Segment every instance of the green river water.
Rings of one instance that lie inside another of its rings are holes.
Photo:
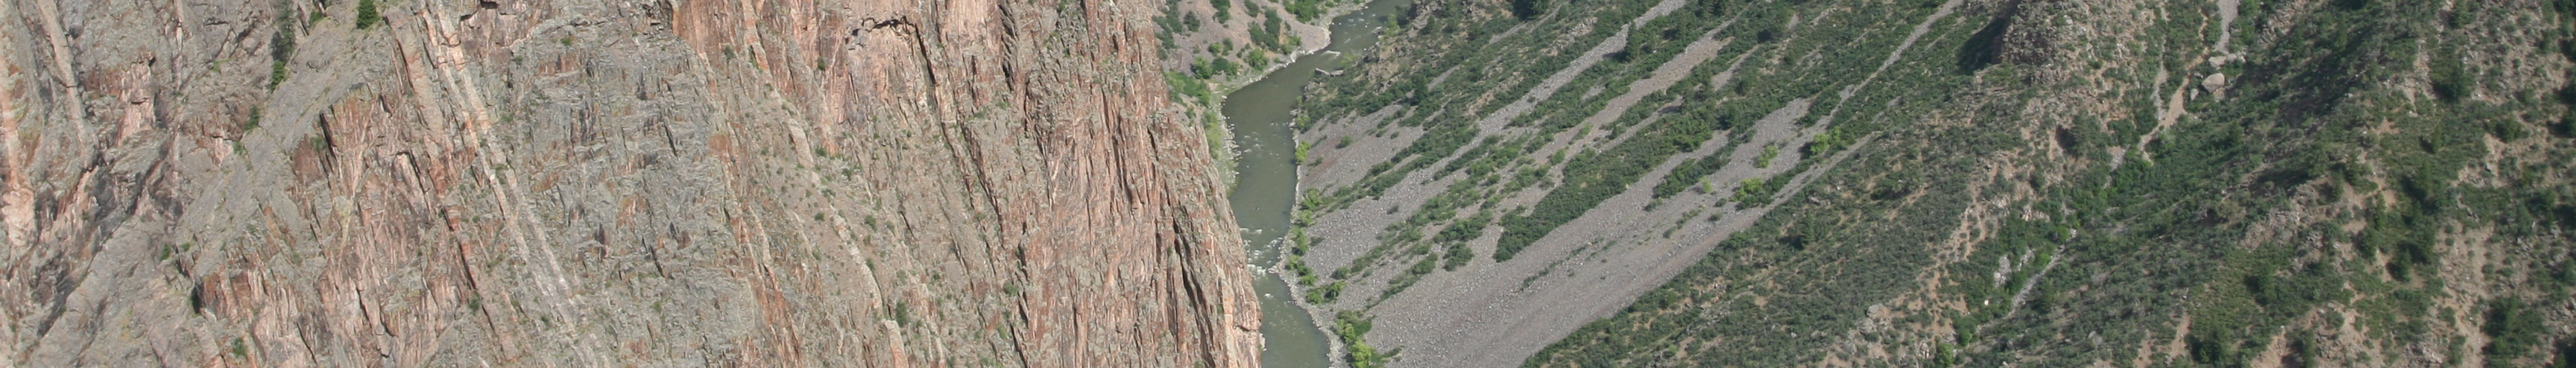
[[[1410,0],[1371,0],[1363,10],[1339,17],[1331,26],[1331,42],[1324,51],[1308,55],[1228,95],[1222,107],[1239,149],[1236,186],[1228,198],[1243,230],[1252,264],[1267,269],[1281,259],[1281,238],[1288,233],[1298,178],[1291,110],[1318,69],[1338,70],[1343,56],[1371,48],[1387,18],[1408,4]],[[1327,337],[1305,310],[1293,302],[1293,294],[1279,274],[1262,272],[1255,286],[1261,300],[1265,345],[1261,358],[1264,367],[1329,367]]]

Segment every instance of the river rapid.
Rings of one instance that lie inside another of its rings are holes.
[[[1261,358],[1264,367],[1330,367],[1328,339],[1311,315],[1293,300],[1294,294],[1280,274],[1273,272],[1282,257],[1282,239],[1288,232],[1299,179],[1295,152],[1297,144],[1292,113],[1306,85],[1317,75],[1317,70],[1337,70],[1343,66],[1343,55],[1358,54],[1373,46],[1387,19],[1409,4],[1411,0],[1372,0],[1361,10],[1338,17],[1330,27],[1331,41],[1323,51],[1305,56],[1228,95],[1222,107],[1238,148],[1235,186],[1229,200],[1247,241],[1251,263],[1263,269],[1255,286],[1261,300],[1265,346]]]

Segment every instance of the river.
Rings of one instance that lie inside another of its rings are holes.
[[[1298,177],[1291,110],[1318,69],[1333,70],[1340,68],[1342,54],[1356,54],[1373,46],[1385,20],[1409,4],[1411,0],[1372,0],[1362,10],[1338,17],[1330,28],[1332,41],[1322,52],[1308,55],[1228,95],[1222,108],[1239,147],[1236,185],[1229,198],[1250,250],[1251,263],[1267,271],[1280,261],[1281,239],[1289,230]],[[1261,301],[1265,345],[1261,358],[1264,367],[1325,367],[1330,365],[1327,338],[1307,311],[1290,299],[1295,297],[1279,273],[1262,272],[1255,286]]]

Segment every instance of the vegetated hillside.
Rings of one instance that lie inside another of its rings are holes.
[[[1198,118],[1169,99],[1155,35],[1160,3],[1063,1],[871,2],[741,1],[334,0],[170,3],[34,0],[0,5],[0,247],[0,366],[607,366],[611,365],[878,366],[1245,366],[1257,363],[1259,321],[1241,246]]]
[[[1336,15],[1357,8],[1362,0],[1163,0],[1163,13],[1153,17],[1163,72],[1173,102],[1184,107],[1186,116],[1195,117],[1207,134],[1207,141],[1217,158],[1218,169],[1229,172],[1234,169],[1232,132],[1221,115],[1223,95],[1263,77],[1273,68],[1286,65],[1297,58],[1323,48],[1330,40],[1327,23]],[[1233,175],[1223,177],[1231,187]]]
[[[1354,365],[1667,366],[1671,365],[2122,366],[2538,366],[2569,359],[2576,308],[2576,183],[2571,183],[2570,63],[2576,7],[2530,2],[2272,1],[2174,2],[1637,0],[1600,1],[1422,1],[1380,50],[1309,94],[1304,138],[1315,145],[1291,270],[1305,270],[1305,300],[1331,312]]]
[[[1324,46],[1329,18],[1337,10],[1347,11],[1361,3],[1355,0],[1166,0],[1161,3],[1164,12],[1151,19],[1158,31],[1155,36],[1165,57],[1159,62],[1175,86],[1175,92],[1189,97],[1214,98],[1202,95],[1257,80],[1268,68],[1282,64],[1298,55]],[[1193,85],[1179,82],[1198,82]]]

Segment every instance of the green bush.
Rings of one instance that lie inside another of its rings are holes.
[[[1702,178],[1721,169],[1727,161],[1723,154],[1717,154],[1686,162],[1677,166],[1654,189],[1654,198],[1659,199],[1671,197],[1678,194],[1682,191],[1702,182]]]
[[[1313,142],[1299,142],[1295,148],[1293,154],[1296,165],[1300,166],[1313,164],[1315,162],[1309,159],[1309,152],[1313,146]]]
[[[357,14],[355,22],[355,26],[359,29],[368,29],[375,25],[382,23],[383,19],[379,12],[375,0],[360,0],[357,6]]]
[[[1779,145],[1771,145],[1765,147],[1760,155],[1755,160],[1753,165],[1757,168],[1769,168],[1770,164],[1779,154]]]
[[[1768,202],[1772,191],[1767,186],[1767,180],[1763,178],[1749,178],[1740,181],[1733,200],[1746,207],[1758,206]]]
[[[1474,254],[1473,250],[1467,247],[1462,243],[1451,243],[1448,248],[1444,258],[1443,265],[1441,266],[1443,270],[1453,271],[1469,262],[1474,258]]]
[[[1345,362],[1355,368],[1381,368],[1392,355],[1383,355],[1364,341],[1364,335],[1372,329],[1373,319],[1363,316],[1359,311],[1341,311],[1335,315],[1334,330],[1336,335],[1345,345]]]
[[[1312,22],[1324,13],[1326,6],[1325,1],[1321,0],[1285,0],[1284,8],[1302,22]]]
[[[1279,17],[1273,16],[1265,19],[1261,24],[1250,27],[1249,36],[1254,45],[1259,49],[1286,51],[1288,46],[1282,43],[1282,32],[1283,24]],[[1263,63],[1256,62],[1252,64],[1258,65]]]
[[[2489,301],[2482,330],[2490,339],[2490,344],[2483,349],[2490,367],[2510,366],[2511,361],[2526,355],[2541,343],[2545,331],[2544,321],[2535,309],[2527,306],[2518,298],[2506,297]]]
[[[1539,0],[1510,0],[1510,11],[1513,16],[1517,18],[1526,20],[1538,15],[1539,7],[1543,5]]]
[[[1199,79],[1190,77],[1178,72],[1167,72],[1166,77],[1167,84],[1176,99],[1183,97],[1195,98],[1203,103],[1213,102],[1212,93],[1205,82]]]
[[[1346,282],[1342,281],[1336,281],[1323,286],[1308,289],[1306,295],[1309,303],[1318,304],[1328,304],[1337,301],[1341,291],[1346,287]]]
[[[295,29],[289,26],[291,18],[281,16],[277,22],[276,31],[271,38],[271,43],[268,50],[272,60],[271,72],[266,88],[273,89],[288,77],[288,64],[296,48],[296,39],[293,35]],[[281,8],[285,5],[280,3]]]

